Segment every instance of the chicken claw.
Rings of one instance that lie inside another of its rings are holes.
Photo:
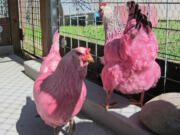
[[[73,118],[69,121],[69,127],[65,130],[70,134],[68,135],[72,135],[74,132],[76,128],[75,122]]]

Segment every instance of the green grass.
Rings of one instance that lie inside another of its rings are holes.
[[[33,30],[30,28],[25,28],[24,31],[24,36],[25,42],[24,40],[25,47],[23,47],[24,49],[34,54],[35,55],[40,56],[44,55],[42,53],[41,36],[42,36],[41,33],[41,29],[39,28],[34,28],[34,33]],[[35,44],[33,46],[33,34],[34,36],[34,40]]]
[[[82,26],[76,27],[78,26],[61,26],[60,28],[61,34],[63,34],[66,36],[74,38],[78,38],[85,41],[87,41],[95,43],[102,45],[104,45],[104,41],[105,37],[103,25],[97,25],[96,28],[96,32],[95,30],[95,26],[93,25],[89,25],[86,27]],[[180,56],[180,31],[175,31],[169,30],[168,34],[168,54]],[[166,29],[165,31],[166,25],[166,21],[159,21],[159,23],[157,27],[163,28],[165,29],[155,29],[154,27],[153,31],[155,32],[159,45],[159,52],[165,53],[166,33]],[[180,30],[180,21],[169,21],[169,29],[176,29]],[[178,60],[179,62],[180,58],[176,58],[173,56],[168,56],[168,58]],[[165,57],[165,55],[160,53],[159,54],[160,57]],[[93,39],[95,36],[98,40]],[[81,36],[78,37],[77,34]],[[86,38],[87,37],[89,38]]]
[[[24,49],[30,51],[28,52],[32,52],[34,55],[41,56],[42,56],[42,50],[38,48],[35,48],[32,44],[26,43],[26,45]]]
[[[60,29],[60,33],[65,36],[74,38],[90,42],[95,43],[102,45],[104,45],[104,41],[105,37],[103,25],[97,25],[95,30],[95,26],[93,25],[88,25],[87,27],[85,26],[78,26],[80,27],[74,26],[61,26]],[[169,30],[168,35],[168,54],[173,55],[180,56],[180,31],[175,31]],[[155,32],[159,45],[159,52],[165,53],[166,33],[166,29],[165,31],[166,25],[166,21],[159,21],[159,23],[157,27],[163,28],[165,29],[153,29],[154,33]],[[180,30],[180,21],[169,21],[169,29],[176,29]],[[33,32],[32,29],[27,29],[27,27],[24,31],[24,32],[26,39],[28,39],[32,40],[33,36]],[[41,39],[41,29],[39,28],[35,28],[34,31],[35,42]],[[34,48],[32,45],[26,43],[26,48],[33,52]],[[180,61],[180,58],[177,58],[173,56],[168,56],[168,58],[173,59]],[[39,50],[35,52],[39,54],[37,55],[42,55],[42,51],[39,51]],[[165,57],[165,55],[160,53],[159,54],[160,57]]]
[[[104,35],[104,30],[103,25],[97,25],[95,30],[95,26],[93,25],[88,25],[87,27],[85,26],[78,26],[80,27],[74,26],[61,26],[60,29],[60,33],[63,35],[70,37],[77,38],[78,40],[78,35],[80,35],[79,38],[80,39],[82,40],[91,42],[96,43],[103,45],[104,45],[105,36]],[[99,40],[96,40],[97,39]]]
[[[30,28],[25,28],[24,31],[24,35],[27,39],[28,38],[32,40],[33,36],[33,30]],[[36,40],[40,39],[41,41],[41,35],[42,37],[41,33],[41,29],[39,28],[34,28],[34,34],[35,40]]]
[[[171,55],[180,56],[180,31],[173,31],[176,29],[180,30],[180,21],[169,21],[169,26],[168,24],[169,29],[175,29],[173,30],[169,30],[168,33],[168,54],[169,54],[168,58],[173,59],[180,61],[180,58],[172,56],[169,55]],[[154,29],[152,30],[155,32],[159,45],[159,52],[165,52],[166,48],[165,48],[166,43],[165,39],[166,41],[166,30]],[[166,23],[165,21],[161,21],[160,23],[159,21],[158,27],[165,28],[166,28]],[[159,53],[160,58],[161,57],[165,57],[164,54]]]

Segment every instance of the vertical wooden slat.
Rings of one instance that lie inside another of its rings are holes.
[[[40,17],[41,22],[42,36],[43,53],[43,56],[46,56],[48,53],[50,49],[52,36],[51,31],[51,25],[50,10],[50,0],[40,0],[40,11],[41,19]]]
[[[20,39],[19,32],[20,34],[19,29],[19,20],[18,5],[18,0],[8,0],[9,13],[10,19],[11,30],[11,34],[12,44],[14,49],[14,53],[20,55],[21,53]]]

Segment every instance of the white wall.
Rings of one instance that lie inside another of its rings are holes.
[[[150,6],[155,6],[157,8],[158,12],[159,21],[160,20],[166,20],[166,4],[163,4],[164,3],[162,2],[166,2],[167,0],[133,0],[136,2],[157,2],[155,3],[159,2],[162,3],[162,4],[150,4]],[[168,1],[169,2],[174,2],[172,3],[179,2],[179,4],[169,4],[168,7],[168,12],[169,20],[180,20],[180,0],[169,0]],[[119,2],[123,2],[125,3],[130,0],[105,0],[103,1],[109,2],[113,2],[113,4],[108,4],[113,7],[116,5],[116,1],[117,3]],[[93,3],[93,7],[96,9],[98,9],[98,4],[95,4]],[[100,1],[98,0],[92,0],[92,2],[98,2]]]

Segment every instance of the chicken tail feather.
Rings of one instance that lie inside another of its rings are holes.
[[[59,53],[60,52],[59,41],[60,33],[59,35],[58,29],[54,34],[53,38],[53,42],[50,50],[50,53]]]

